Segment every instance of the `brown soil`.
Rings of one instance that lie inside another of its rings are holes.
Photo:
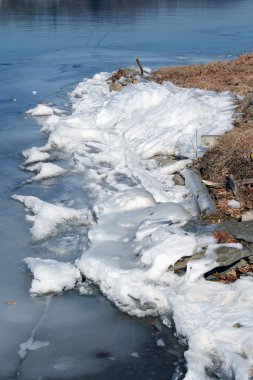
[[[170,81],[176,85],[189,88],[197,88],[221,92],[222,91],[231,91],[237,94],[244,95],[253,90],[253,53],[251,54],[243,55],[231,61],[219,62],[212,62],[207,64],[187,66],[163,67],[153,73],[152,78],[158,83],[162,83],[167,80]]]

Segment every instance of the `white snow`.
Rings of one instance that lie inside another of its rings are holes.
[[[54,115],[52,108],[42,130],[50,135],[45,146],[25,151],[26,163],[40,162],[37,168],[43,168],[41,161],[48,160],[51,153],[65,155],[75,171],[83,177],[85,191],[89,194],[98,223],[89,232],[90,248],[72,265],[27,257],[26,262],[33,273],[31,292],[39,294],[73,288],[82,275],[99,286],[102,292],[122,310],[137,317],[158,316],[166,323],[172,314],[178,334],[187,339],[189,347],[185,354],[187,362],[186,380],[200,380],[209,379],[206,369],[216,377],[224,379],[247,380],[252,367],[253,337],[252,315],[253,311],[253,277],[244,277],[229,285],[204,280],[204,274],[217,266],[215,252],[215,239],[209,235],[186,232],[184,226],[191,217],[197,213],[197,207],[184,186],[175,186],[173,175],[188,166],[199,149],[201,134],[221,134],[232,128],[234,105],[232,94],[226,93],[216,93],[202,90],[179,88],[168,82],[162,86],[149,82],[126,87],[120,92],[110,92],[106,80],[111,74],[101,73],[80,83],[71,94],[73,110],[71,115]],[[51,204],[30,196],[13,196],[17,200],[22,202],[34,215],[27,218],[34,223],[31,232],[34,238],[41,239],[57,232],[59,225],[74,219],[84,219],[86,224],[92,220],[88,210],[77,210]],[[179,260],[196,253],[206,253],[202,258],[189,260],[185,273],[177,274],[171,268]],[[179,155],[186,158],[166,165],[153,157],[160,155]],[[162,348],[162,339],[156,341]]]
[[[28,181],[37,181],[56,177],[65,174],[67,171],[63,168],[55,164],[49,163],[44,163],[40,162],[36,164],[28,167],[26,167],[26,170],[38,173],[31,179]]]
[[[61,292],[64,290],[69,290],[75,287],[76,283],[81,280],[81,276],[79,270],[74,266],[69,263],[64,263],[49,259],[45,260],[38,258],[27,257],[24,260],[30,270],[33,274],[33,278],[30,291],[33,294],[45,294],[54,292],[56,293]]]
[[[241,206],[240,202],[239,202],[235,200],[229,200],[228,202],[228,206],[233,207],[231,208],[239,209]]]
[[[91,219],[91,214],[89,210],[77,210],[72,208],[66,207],[60,205],[56,205],[45,202],[36,197],[30,196],[13,195],[13,199],[18,201],[24,204],[25,206],[33,215],[28,214],[26,218],[28,221],[33,223],[33,226],[30,230],[33,237],[36,240],[44,239],[49,236],[57,233],[59,226],[70,221],[74,220],[78,220],[83,223],[86,224],[90,223]]]
[[[38,148],[34,147],[33,148],[26,150],[25,149],[22,153],[26,160],[24,163],[26,165],[34,163],[41,161],[45,161],[51,158],[49,153],[40,151]]]
[[[48,116],[56,114],[61,114],[64,112],[53,106],[48,105],[44,104],[38,104],[36,107],[29,110],[26,113],[29,115],[37,117],[44,116]]]

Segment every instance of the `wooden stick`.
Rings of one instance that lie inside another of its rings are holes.
[[[216,182],[209,181],[202,179],[202,181],[206,186],[216,188],[224,188],[226,184],[225,183],[225,182],[216,183]]]
[[[136,61],[140,69],[140,73],[142,77],[144,75],[144,71],[139,59],[137,58],[136,57]]]
[[[238,180],[237,183],[241,184],[239,185],[244,185],[253,184],[253,179],[246,179],[242,180]]]

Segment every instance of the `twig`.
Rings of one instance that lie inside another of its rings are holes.
[[[140,69],[140,75],[143,76],[144,75],[144,71],[139,59],[137,58],[136,57],[136,61]]]
[[[202,181],[206,186],[216,188],[223,188],[227,185],[226,184],[225,182],[216,183],[216,182],[209,181],[202,179]]]

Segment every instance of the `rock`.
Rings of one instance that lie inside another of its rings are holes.
[[[238,322],[236,323],[231,327],[238,328],[240,328],[244,326],[242,325]]]
[[[253,117],[253,106],[249,106],[247,109],[246,113],[247,117],[248,118],[252,119]]]
[[[246,259],[242,259],[240,260],[229,269],[240,269],[248,265],[248,261],[244,260]]]
[[[222,267],[215,268],[210,272],[212,273],[206,276],[206,280],[217,281],[220,279],[217,276],[214,274],[218,272],[220,277],[223,278],[227,276],[229,276],[231,279],[230,275],[235,276],[234,280],[238,279],[237,278],[237,274],[236,270],[239,270],[247,266],[248,266],[248,257],[245,261],[245,259],[242,259],[237,262],[233,265],[224,270],[220,270],[221,268]]]
[[[247,260],[249,263],[249,264],[253,264],[253,256],[252,255],[248,257]],[[251,251],[251,253],[252,253],[252,252]]]
[[[209,147],[213,147],[216,144],[217,140],[220,136],[221,135],[202,135],[201,138],[201,146]]]
[[[188,190],[189,190],[190,194],[194,196],[198,203],[200,211],[204,214],[207,215],[213,214],[215,211],[215,205],[205,185],[202,181],[202,179],[199,172],[196,168],[193,168],[189,169],[185,169],[180,172],[184,176],[185,180],[185,185]]]
[[[176,162],[176,160],[175,156],[155,155],[157,156],[153,156],[152,159],[154,159],[159,162],[160,165],[164,165],[171,164]]]
[[[175,184],[178,185],[184,186],[185,182],[182,176],[181,175],[177,173],[176,175],[175,173],[174,180]]]
[[[121,83],[117,82],[112,82],[109,86],[110,91],[121,91],[123,88],[124,87]]]
[[[185,200],[180,203],[183,208],[190,214],[195,217],[197,217],[199,215],[200,211],[197,201],[194,197],[189,197],[185,199]]]
[[[253,211],[247,211],[243,213],[241,219],[243,221],[253,221]]]
[[[176,263],[175,265],[170,267],[169,270],[170,271],[179,271],[186,268],[188,262],[194,260],[201,258],[205,255],[204,254],[203,252],[199,252],[192,255],[193,256],[183,258],[177,262]]]
[[[240,261],[240,260],[245,258],[251,255],[251,252],[247,250],[243,250],[231,247],[227,247],[221,246],[222,247],[218,247],[215,251],[217,258],[216,260],[220,267],[221,266],[225,266],[223,267],[231,266],[235,263]],[[240,267],[247,265],[247,263],[244,259],[245,263],[240,263],[243,264]],[[239,268],[236,264],[234,268]],[[231,269],[233,268],[228,268]]]
[[[232,221],[226,221],[215,226],[216,230],[226,230],[229,232],[237,239],[246,241],[250,243],[253,243],[253,221],[245,221],[239,222],[231,220]]]
[[[249,92],[240,102],[239,110],[238,111],[242,113],[246,111],[247,108],[253,104],[253,93],[251,92]]]

